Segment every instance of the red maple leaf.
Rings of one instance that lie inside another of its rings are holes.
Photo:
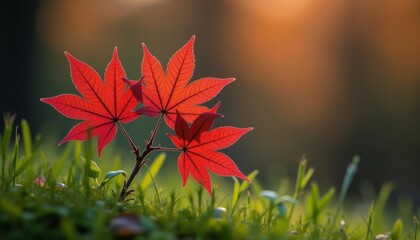
[[[194,50],[193,48],[195,36],[193,36],[188,43],[176,52],[169,61],[165,75],[162,67],[159,61],[150,53],[145,44],[143,44],[144,54],[141,68],[144,78],[145,86],[142,90],[142,98],[140,101],[145,105],[137,111],[147,116],[154,117],[160,114],[165,114],[165,121],[170,128],[174,129],[174,125],[177,112],[189,123],[193,121],[202,113],[209,111],[208,107],[202,106],[196,106],[210,100],[214,97],[228,84],[235,80],[232,78],[221,79],[208,77],[200,79],[188,84],[193,74],[195,63]]]
[[[69,118],[80,120],[85,120],[74,126],[59,144],[72,140],[87,140],[89,136],[93,137],[98,136],[98,154],[101,158],[101,150],[115,137],[117,130],[117,124],[131,122],[140,115],[133,110],[139,102],[136,100],[141,98],[141,80],[131,85],[129,90],[126,89],[126,85],[122,79],[125,77],[125,73],[117,54],[117,49],[115,47],[112,58],[106,69],[104,82],[95,70],[85,63],[75,58],[70,54],[66,52],[65,53],[70,65],[70,70],[73,83],[82,96],[70,94],[63,94],[49,98],[43,98],[40,100],[52,106],[60,113]]]
[[[225,176],[235,176],[243,179],[249,181],[247,177],[241,172],[231,158],[217,150],[223,149],[228,147],[235,143],[239,138],[253,128],[239,128],[228,126],[219,127],[209,131],[213,124],[215,119],[221,115],[215,113],[215,108],[212,111],[203,113],[197,117],[190,127],[185,119],[178,113],[175,123],[175,129],[176,135],[168,134],[174,145],[182,151],[178,159],[178,169],[183,181],[183,186],[185,186],[190,173],[197,182],[202,185],[211,195],[212,193],[210,176],[208,170],[218,175]]]

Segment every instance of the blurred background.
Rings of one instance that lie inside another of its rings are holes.
[[[116,45],[128,78],[139,79],[142,55],[141,42],[146,43],[149,49],[165,66],[172,54],[189,40],[192,35],[197,35],[195,47],[196,67],[193,79],[209,76],[220,77],[235,77],[237,81],[226,87],[218,97],[207,105],[211,106],[218,100],[222,101],[220,112],[226,116],[216,124],[243,127],[251,126],[255,129],[226,151],[246,174],[255,169],[261,170],[260,181],[279,186],[270,180],[288,176],[294,178],[298,162],[304,155],[316,170],[314,179],[322,184],[333,184],[339,188],[346,168],[354,155],[360,155],[362,160],[351,192],[359,195],[365,185],[377,190],[383,182],[394,181],[397,186],[397,194],[407,194],[420,201],[420,0],[349,1],[317,0],[220,0],[208,1],[186,0],[111,0],[105,1],[89,0],[8,1],[1,9],[3,32],[1,48],[1,73],[0,112],[16,112],[19,118],[26,118],[35,132],[40,132],[52,142],[57,143],[77,121],[66,119],[49,106],[41,103],[38,98],[53,96],[62,93],[76,93],[70,79],[68,64],[63,52],[67,51],[91,65],[102,76]],[[129,126],[139,144],[146,139],[154,123],[151,119],[140,118]],[[125,140],[119,137],[118,142],[128,152]]]

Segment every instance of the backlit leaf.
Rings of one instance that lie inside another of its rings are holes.
[[[131,122],[140,115],[133,111],[141,97],[141,80],[132,85],[129,90],[126,90],[126,85],[122,79],[125,78],[125,72],[118,58],[117,48],[115,48],[112,58],[106,69],[104,82],[95,70],[85,63],[77,59],[67,52],[65,53],[70,64],[70,70],[73,83],[82,96],[70,94],[63,94],[49,98],[41,98],[42,101],[54,107],[55,109],[66,117],[83,121],[74,126],[67,135],[61,140],[60,145],[71,140],[86,140],[90,137],[94,137],[98,136],[98,154],[100,158],[102,150],[116,135],[118,122],[125,123]]]
[[[221,116],[213,112],[208,112],[202,114],[189,126],[179,112],[175,124],[175,129],[176,135],[168,134],[174,145],[182,151],[178,158],[178,169],[182,177],[184,187],[189,177],[190,173],[196,181],[200,184],[212,195],[211,181],[209,171],[221,176],[235,176],[243,179],[249,182],[249,180],[238,168],[231,158],[217,150],[225,148],[233,144],[243,135],[253,129],[251,128],[219,127],[215,129],[209,130],[216,118]]]
[[[233,78],[222,79],[206,77],[189,83],[193,73],[195,65],[194,46],[195,36],[193,36],[188,43],[176,52],[169,61],[165,75],[161,63],[149,51],[145,44],[143,44],[144,55],[141,67],[142,73],[144,77],[145,86],[142,90],[142,99],[138,99],[145,105],[137,111],[140,113],[152,117],[162,114],[165,116],[165,121],[170,128],[174,129],[177,112],[190,124],[202,113],[210,111],[207,107],[197,105],[207,102],[216,96],[225,86],[234,81]]]

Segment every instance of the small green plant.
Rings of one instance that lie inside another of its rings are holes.
[[[243,195],[248,188],[250,184],[251,183],[252,183],[258,174],[258,172],[259,171],[255,170],[247,176],[250,182],[245,181],[240,184],[238,180],[234,177],[234,187],[232,197],[232,205],[231,214],[233,215],[235,212],[238,202],[239,198]]]
[[[304,158],[300,161],[297,173],[296,181],[295,190],[293,194],[293,199],[298,200],[304,188],[306,187],[310,180],[314,172],[314,171],[313,167],[308,170],[307,169],[307,160],[308,159]],[[289,221],[293,216],[295,205],[292,205],[290,210],[289,217]]]

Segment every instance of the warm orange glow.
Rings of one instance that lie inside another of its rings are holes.
[[[58,62],[58,57],[66,49],[95,64],[103,61],[114,46],[119,46],[122,62],[129,78],[139,78],[142,55],[141,42],[145,43],[165,67],[173,52],[193,35],[198,36],[195,47],[197,66],[193,79],[209,76],[233,77],[237,79],[221,96],[221,110],[237,122],[256,127],[250,136],[249,148],[265,149],[258,153],[242,151],[246,158],[262,158],[266,161],[285,160],[295,161],[305,152],[319,157],[318,161],[328,161],[343,154],[357,154],[365,152],[377,158],[375,164],[384,164],[381,158],[391,159],[406,156],[412,163],[418,156],[418,132],[420,80],[420,0],[347,1],[325,0],[235,0],[205,1],[183,0],[125,0],[101,1],[63,0],[58,1],[42,1],[37,16],[37,32],[42,48],[43,59],[47,64],[39,72],[52,74],[41,77],[43,81],[57,85],[64,83],[56,80],[66,76],[68,70],[64,60]],[[404,173],[411,171],[416,168],[408,167]]]

